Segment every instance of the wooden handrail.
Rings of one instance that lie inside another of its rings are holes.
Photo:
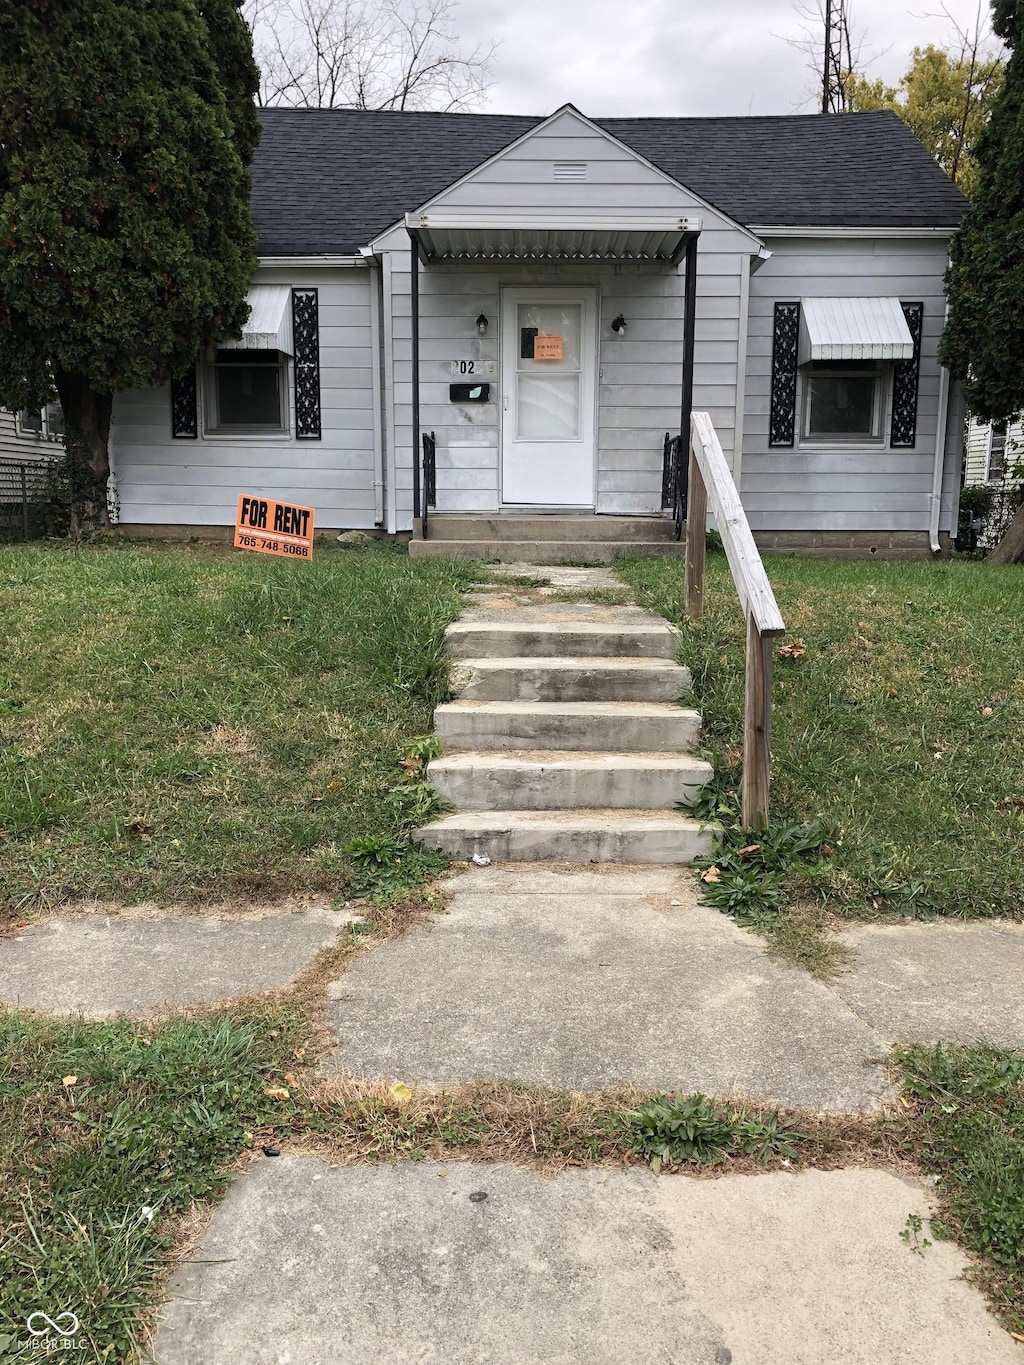
[[[697,620],[703,613],[706,520],[709,509],[713,515],[747,623],[743,767],[742,818],[745,827],[767,826],[769,805],[771,691],[774,639],[785,633],[785,626],[709,413],[696,411],[691,419],[686,538],[686,612]]]

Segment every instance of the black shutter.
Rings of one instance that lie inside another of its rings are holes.
[[[319,349],[318,290],[314,288],[292,289],[292,313],[295,381],[296,437],[304,439],[322,439]]]
[[[901,305],[914,345],[914,352],[911,359],[897,362],[894,368],[890,446],[896,448],[910,448],[915,447],[923,312],[923,303],[902,303]]]
[[[197,389],[196,367],[194,363],[184,374],[171,380],[172,434],[173,438],[196,439],[198,434]]]
[[[796,396],[800,303],[776,303],[774,307],[774,322],[772,356],[769,445],[792,447],[795,443]]]

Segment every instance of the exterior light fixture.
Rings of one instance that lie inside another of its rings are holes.
[[[489,324],[487,316],[481,312],[476,319],[476,327],[477,333],[481,336],[485,336],[487,332]]]
[[[622,313],[615,317],[611,323],[611,328],[617,335],[621,336],[627,331],[627,323]]]

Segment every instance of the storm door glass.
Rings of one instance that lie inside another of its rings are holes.
[[[517,308],[518,346],[516,384],[516,433],[519,440],[554,441],[578,441],[581,437],[581,353],[582,305],[578,303],[550,304],[518,303]]]

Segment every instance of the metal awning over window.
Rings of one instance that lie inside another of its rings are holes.
[[[291,356],[293,352],[291,302],[291,288],[286,285],[254,285],[248,291],[247,300],[250,306],[250,315],[242,327],[242,336],[237,339],[227,339],[217,344],[223,349],[262,350],[280,351]]]
[[[860,298],[802,298],[801,307],[799,362],[841,360],[912,360],[915,353],[915,347],[900,300],[886,297]]]
[[[571,220],[535,212],[510,211],[499,216],[473,218],[465,214],[407,214],[407,228],[417,238],[424,260],[475,261],[587,260],[677,262],[688,237],[700,231],[700,219],[639,212]]]

